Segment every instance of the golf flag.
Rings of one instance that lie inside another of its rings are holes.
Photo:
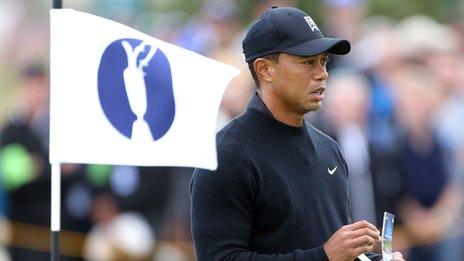
[[[238,69],[154,38],[119,23],[86,13],[68,9],[54,9],[50,11],[51,21],[51,54],[50,163],[84,163],[151,166],[187,166],[213,169],[217,167],[215,138],[217,113],[223,93],[230,80],[241,72]]]

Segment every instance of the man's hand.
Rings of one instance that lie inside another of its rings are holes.
[[[380,233],[375,226],[364,220],[352,224],[343,226],[331,236],[331,237],[324,245],[324,250],[330,261],[350,261],[355,259],[359,255],[366,252],[372,252],[375,242],[380,242]]]

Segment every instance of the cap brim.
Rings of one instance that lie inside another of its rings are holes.
[[[313,40],[305,42],[296,46],[291,47],[282,51],[290,54],[304,56],[311,56],[316,55],[327,52],[333,54],[344,55],[350,52],[351,46],[347,40],[334,38],[318,38]]]

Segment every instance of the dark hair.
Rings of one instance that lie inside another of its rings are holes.
[[[259,81],[255,70],[254,69],[253,65],[255,60],[259,58],[262,58],[271,60],[276,63],[278,63],[280,53],[274,53],[272,54],[271,54],[256,58],[252,60],[248,61],[248,66],[253,79],[255,83],[256,88],[259,89]]]

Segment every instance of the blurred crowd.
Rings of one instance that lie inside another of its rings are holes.
[[[330,56],[328,83],[322,110],[308,115],[306,119],[336,140],[348,162],[353,220],[367,219],[381,228],[384,210],[396,214],[393,248],[402,251],[408,260],[464,260],[464,198],[464,3],[460,6],[462,16],[443,22],[417,13],[396,21],[388,16],[372,15],[366,0],[321,0],[320,20],[315,19],[327,36],[348,38],[352,44],[352,52],[346,57]],[[48,161],[49,123],[48,119],[49,89],[48,61],[49,45],[48,11],[52,1],[0,0],[0,260],[49,260],[50,190],[50,167]],[[62,164],[62,197],[61,212],[62,224],[61,251],[63,260],[194,260],[189,227],[188,186],[192,170],[188,168],[144,167]],[[180,10],[155,12],[154,8],[165,5],[170,1],[104,0],[64,0],[64,6],[101,15],[137,28],[159,39],[167,41],[240,68],[244,72],[231,82],[224,94],[218,117],[218,130],[242,112],[255,89],[242,55],[241,42],[249,22],[272,5],[285,6],[299,6],[300,2],[292,0],[258,0],[251,5],[248,21],[242,17],[243,1],[225,0],[194,1],[199,9],[192,14]]]

